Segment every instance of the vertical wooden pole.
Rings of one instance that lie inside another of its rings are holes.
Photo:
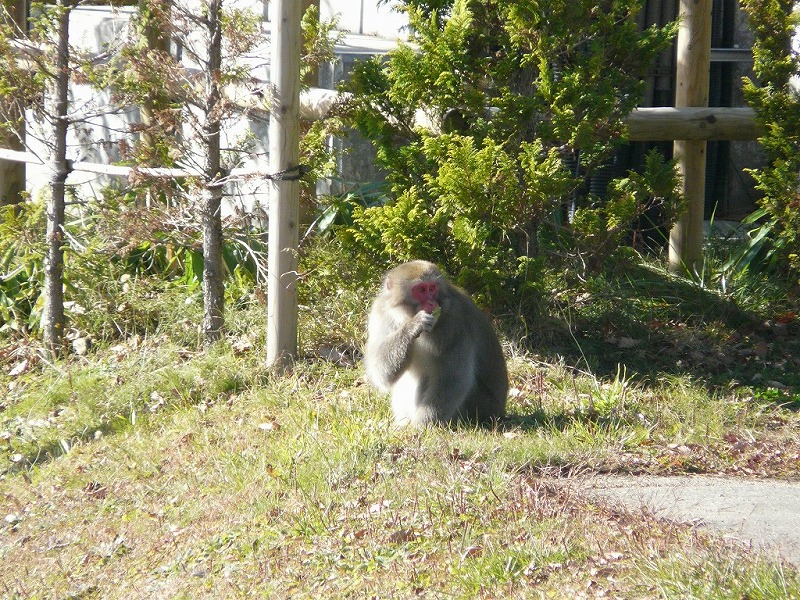
[[[686,209],[670,233],[669,252],[669,267],[672,272],[695,272],[700,268],[703,255],[703,223],[705,195],[706,140],[675,140],[674,145],[674,154],[682,180],[682,192],[686,201]],[[680,25],[677,41],[677,85],[675,101],[675,107],[708,107],[710,59],[712,0],[680,0]]]
[[[21,162],[0,160],[0,206],[8,204],[15,204],[21,201],[26,182],[26,170],[25,163]],[[27,9],[26,0],[3,0],[4,6],[14,24],[22,34],[27,31]],[[20,128],[6,139],[0,139],[8,149],[24,151],[24,126],[22,110],[15,114],[14,103],[12,99],[9,112],[12,119],[18,118],[20,122]]]
[[[299,183],[296,179],[278,179],[272,181],[269,204],[267,364],[279,368],[287,368],[295,358],[297,351],[297,321],[298,317],[297,294],[298,243]],[[271,14],[271,72],[272,104],[270,113],[269,142],[270,169],[274,174],[289,169],[289,175],[296,175],[299,162],[299,108],[301,29],[301,0],[272,0],[270,4]]]

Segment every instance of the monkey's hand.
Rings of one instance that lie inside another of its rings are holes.
[[[425,311],[420,311],[413,317],[415,337],[418,337],[423,331],[430,332],[433,328],[438,320],[440,310],[436,310],[432,314]]]

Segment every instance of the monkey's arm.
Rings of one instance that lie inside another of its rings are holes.
[[[421,311],[394,329],[383,323],[370,322],[370,334],[368,338],[365,359],[367,373],[374,384],[385,391],[389,390],[408,366],[413,342],[425,331],[431,331],[436,322],[436,316]]]

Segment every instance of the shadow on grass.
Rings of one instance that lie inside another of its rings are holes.
[[[666,376],[689,376],[715,390],[738,385],[750,385],[755,389],[778,388],[780,397],[763,397],[765,401],[785,404],[794,411],[800,404],[800,322],[789,308],[776,309],[744,307],[733,299],[703,288],[693,282],[644,265],[627,266],[623,276],[598,278],[587,284],[588,291],[554,302],[549,309],[550,315],[534,321],[524,346],[547,361],[562,361],[576,369],[589,372],[601,379],[614,379],[621,364],[629,376],[645,384]]]
[[[626,424],[627,420],[623,417],[605,415],[595,411],[549,412],[542,410],[536,410],[532,413],[518,414],[509,414],[494,426],[499,432],[514,431],[527,431],[545,429],[563,432],[576,424],[592,425],[600,427],[607,426],[618,426]]]
[[[89,443],[101,437],[118,433],[126,428],[121,423],[131,415],[119,415],[114,422],[106,422],[90,428],[84,427],[81,431],[63,435],[57,439],[50,439],[41,443],[31,444],[29,449],[21,449],[16,452],[17,458],[13,461],[9,461],[5,466],[0,462],[0,474],[16,474],[30,470],[34,466],[41,466],[66,454],[75,446],[79,444]]]
[[[210,351],[185,360],[175,360],[175,354],[165,353],[163,362],[172,366],[151,370],[147,376],[142,376],[137,367],[130,373],[115,377],[106,373],[96,376],[101,360],[92,366],[87,377],[78,383],[79,375],[73,374],[61,382],[68,387],[68,392],[59,394],[60,401],[52,401],[49,413],[56,407],[79,401],[85,420],[76,421],[71,420],[30,433],[11,434],[6,449],[0,448],[0,474],[20,472],[47,463],[69,452],[74,446],[128,430],[133,422],[144,423],[154,414],[167,413],[187,407],[225,402],[245,390],[264,385],[264,374],[258,368],[253,371],[241,368],[234,358],[221,364]],[[109,386],[114,388],[113,395],[106,392]]]

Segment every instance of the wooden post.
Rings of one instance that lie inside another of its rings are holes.
[[[664,107],[635,108],[624,120],[628,128],[627,140],[633,141],[713,140],[755,140],[763,134],[763,126],[756,120],[754,110],[749,107],[686,107],[682,108]]]
[[[674,273],[696,272],[701,265],[702,257],[705,190],[706,140],[675,140],[674,153],[682,179],[682,190],[686,203],[686,209],[670,233],[669,250],[669,268]],[[712,0],[680,0],[680,25],[677,41],[677,85],[675,107],[708,107],[710,60]]]
[[[26,186],[26,168],[24,162],[17,162],[0,160],[0,206],[19,203]],[[21,33],[27,31],[27,11],[26,0],[3,0],[5,8],[10,18]],[[22,111],[15,115],[14,104],[13,100],[8,108],[12,119],[19,118],[22,125],[16,133],[0,140],[8,149],[24,151],[24,125]]]
[[[295,179],[277,179],[272,181],[269,204],[267,364],[281,369],[289,366],[297,354],[297,292],[298,244],[299,182]],[[272,174],[288,170],[289,177],[298,175],[299,161],[299,112],[301,23],[301,0],[272,0],[270,4],[271,36],[271,73],[272,103],[269,128],[269,158]]]

